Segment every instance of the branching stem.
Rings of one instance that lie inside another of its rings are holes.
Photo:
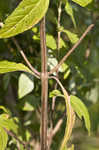
[[[78,41],[68,52],[61,60],[52,70],[48,73],[49,75],[57,71],[64,62],[65,60],[66,62],[66,60],[73,52],[79,45],[88,33],[94,26],[94,24],[91,24],[85,31]]]

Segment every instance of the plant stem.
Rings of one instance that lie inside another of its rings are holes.
[[[29,144],[25,142],[20,140],[13,132],[9,131],[5,128],[3,129],[5,130],[7,134],[16,139],[16,141],[24,146],[24,148],[27,148],[27,144]]]
[[[62,1],[59,2],[58,13],[58,35],[57,44],[58,54],[59,56],[60,44],[60,40],[61,32],[59,31],[60,25],[61,13],[62,10],[61,9]]]
[[[62,10],[61,9],[62,1],[59,2],[58,11],[58,26],[57,24],[58,29],[57,40],[57,59],[59,59],[60,43],[61,32],[59,30],[60,26],[61,14]],[[55,106],[55,101],[56,97],[53,97],[52,102],[52,115],[51,113],[52,117],[53,119],[53,114]],[[58,69],[56,72],[56,76],[58,77]],[[57,82],[55,85],[55,89],[57,89]]]
[[[41,87],[42,85],[41,102],[42,107],[41,116],[41,150],[47,150],[47,111],[48,107],[47,109],[48,94],[48,80],[47,65],[47,55],[46,44],[45,29],[45,17],[41,20],[40,27],[40,32],[41,48],[41,67],[42,71],[41,76]]]
[[[38,78],[39,80],[40,78],[40,72],[39,72],[32,66],[24,53],[16,39],[13,37],[12,40],[16,46],[22,56],[26,63],[32,71],[34,76]]]
[[[61,60],[50,72],[48,72],[49,75],[53,73],[54,71],[55,73],[64,62],[65,60],[66,62],[66,60],[74,51],[79,45],[88,33],[94,26],[94,24],[92,24],[88,26],[88,27],[82,35],[76,44],[74,44],[74,45],[68,52]]]

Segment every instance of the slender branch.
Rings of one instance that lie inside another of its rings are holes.
[[[13,132],[9,131],[5,128],[4,129],[7,133],[7,134],[16,139],[16,141],[17,141],[24,146],[25,149],[27,147],[27,143],[23,141],[20,140]]]
[[[42,70],[41,77],[41,83],[42,89],[41,93],[42,91],[41,102],[42,107],[41,114],[41,150],[47,150],[47,115],[48,111],[47,113],[48,107],[47,109],[48,105],[47,107],[48,103],[47,105],[48,97],[48,80],[47,65],[47,53],[46,44],[45,29],[45,17],[41,20],[40,27],[40,33],[41,49],[41,62],[42,62],[41,66]]]
[[[58,51],[59,51],[60,47],[60,40],[61,32],[59,31],[60,25],[61,13],[61,9],[62,1],[59,2],[58,13],[58,33],[57,46]],[[60,52],[58,52],[58,53],[59,53]]]
[[[57,43],[57,58],[59,58],[60,42],[61,32],[59,30],[60,26],[61,14],[62,10],[61,9],[62,1],[59,1],[58,12],[58,26],[57,24],[58,28]],[[52,121],[53,119],[53,114],[55,106],[55,101],[56,97],[53,97],[52,102],[52,112],[51,117],[52,115]],[[57,89],[57,82],[55,85],[55,89]],[[58,77],[58,76],[58,70],[56,74],[57,74],[56,76]]]
[[[63,122],[63,121],[62,117],[57,123],[52,132],[52,137],[57,133],[61,126]]]
[[[55,73],[64,62],[65,60],[66,62],[66,60],[71,54],[79,45],[88,33],[94,26],[94,24],[91,24],[86,30],[83,34],[78,41],[69,51],[62,59],[52,70],[48,73],[49,75],[53,73],[54,71]]]
[[[31,65],[23,51],[20,46],[16,39],[13,37],[12,40],[16,46],[22,56],[26,63],[33,72],[35,74],[33,75],[40,79],[40,72],[39,72]]]
[[[67,112],[66,110],[67,115],[66,113],[67,117],[67,124],[66,125],[64,137],[61,144],[60,150],[63,150],[66,146],[69,139],[71,135],[72,131],[75,121],[75,114],[70,103],[70,97],[68,93],[61,83],[58,79],[57,77],[52,76],[48,78],[50,78],[55,79],[60,86],[62,91],[64,95],[66,107]]]

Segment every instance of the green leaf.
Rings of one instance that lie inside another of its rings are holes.
[[[48,8],[49,2],[49,0],[23,0],[8,18],[5,20],[4,25],[0,31],[0,38],[7,38],[13,36],[14,36],[27,30],[31,28],[40,21],[45,14]]]
[[[30,79],[30,77],[23,73],[22,73],[19,78],[19,82],[18,85],[19,83],[18,90],[18,95],[19,99],[30,93],[34,88],[34,84],[33,80]]]
[[[46,37],[46,41],[47,47],[48,47],[52,49],[56,49],[57,48],[55,39],[54,38],[52,35],[48,35],[47,33]]]
[[[85,105],[84,104],[78,97],[71,95],[70,98],[71,104],[74,110],[77,114],[80,119],[82,119],[83,116],[85,123],[85,125],[90,135],[90,125],[91,127],[90,123],[90,119],[88,111]]]
[[[49,97],[51,98],[55,96],[59,96],[63,97],[63,96],[59,90],[52,90],[54,91],[50,92]]]
[[[27,101],[22,109],[24,111],[33,111],[34,109],[34,107]]]
[[[22,71],[30,73],[32,73],[32,71],[27,67],[23,64],[19,63],[11,62],[4,60],[6,61],[0,61],[0,74],[10,72],[18,71]]]
[[[71,0],[74,2],[78,4],[83,7],[85,7],[94,0]]]
[[[65,101],[66,109],[67,122],[66,125],[64,137],[61,144],[60,149],[61,150],[65,150],[66,148],[67,143],[71,135],[72,131],[75,121],[75,114],[72,108],[70,101],[70,97],[65,89],[59,80],[57,80],[57,81],[61,88],[63,93],[63,95],[61,94],[62,97],[64,97]],[[60,92],[59,91],[58,90],[57,94],[58,92],[60,97]]]
[[[70,98],[68,94],[62,85],[62,90],[64,95],[66,107],[67,122],[66,125],[65,132],[63,140],[61,144],[60,150],[65,150],[66,148],[67,143],[71,135],[72,131],[75,121],[75,114],[72,107],[70,102]]]
[[[0,127],[5,128],[9,130],[11,130],[15,133],[18,133],[18,128],[19,128],[18,124],[16,124],[14,119],[13,118],[9,119],[6,114],[2,114],[1,116],[0,114]]]
[[[75,28],[76,28],[76,22],[74,16],[73,10],[69,2],[67,0],[66,4],[65,9],[67,13],[71,18]]]
[[[68,44],[67,46],[66,42],[64,42],[64,41],[61,37],[60,40],[60,49],[64,47],[66,49],[68,48]]]
[[[67,79],[70,74],[71,70],[67,64],[65,62],[66,68],[64,74],[64,79]]]
[[[0,128],[0,150],[5,150],[6,146],[7,146],[8,136],[4,129],[1,127]]]
[[[60,66],[59,71],[60,72],[65,72],[68,67],[69,66],[65,63],[64,63]]]
[[[68,30],[65,29],[61,31],[65,33],[66,33],[66,34],[70,40],[72,44],[75,44],[79,39],[77,35],[78,34],[75,34],[71,32]]]
[[[2,109],[5,113],[9,114],[9,112],[5,107],[0,105],[0,109]]]

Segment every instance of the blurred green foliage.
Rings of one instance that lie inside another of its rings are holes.
[[[60,79],[65,88],[72,94],[76,95],[83,100],[89,111],[91,120],[91,137],[87,136],[87,132],[83,125],[81,121],[77,119],[75,127],[69,144],[73,143],[75,146],[75,150],[99,150],[99,95],[99,0],[95,0],[85,8],[79,6],[70,0],[70,3],[73,10],[74,18],[76,23],[76,27],[74,27],[72,20],[69,14],[66,12],[64,3],[62,6],[62,11],[61,24],[65,29],[70,31],[80,37],[90,23],[95,23],[95,27],[86,37],[80,45],[68,59],[64,64],[67,66],[67,69],[63,69],[64,71],[59,72]],[[5,75],[0,75],[0,105],[2,105],[9,109],[12,117],[16,117],[20,126],[21,131],[19,131],[17,135],[21,139],[25,141],[30,141],[31,147],[39,143],[40,123],[40,113],[41,109],[40,106],[41,84],[39,80],[35,78],[33,79],[34,85],[33,91],[22,99],[18,99],[18,82],[21,72],[17,72],[15,73],[9,73]],[[56,46],[57,36],[57,18],[58,14],[57,10],[59,1],[55,0],[51,0],[49,9],[46,16],[47,48],[48,46],[48,56],[57,63],[68,51],[73,45],[68,38],[68,36],[64,33],[61,34],[61,48],[59,53],[59,57],[57,59],[57,50]],[[18,42],[31,63],[36,69],[41,70],[40,53],[39,23],[33,29],[16,36]],[[13,42],[13,39],[5,39],[0,41],[0,60],[8,60],[18,62],[25,63]],[[0,22],[2,22],[12,11],[21,0],[5,0],[0,0]],[[54,126],[61,117],[65,110],[64,104],[64,100],[58,101],[63,98],[57,98],[55,108],[53,122]],[[64,134],[66,120],[64,120],[62,125],[60,129],[56,134],[53,140],[52,146],[52,150],[58,149]],[[16,146],[17,144],[14,138],[9,137],[9,141],[6,150],[16,150],[17,148]],[[50,119],[52,114],[51,109],[53,99],[49,98],[49,125],[50,123]],[[51,79],[49,82],[49,92],[53,90],[55,82]],[[53,64],[49,64],[49,68],[51,68]],[[22,146],[20,150],[25,150]],[[66,77],[64,81],[64,76]]]

